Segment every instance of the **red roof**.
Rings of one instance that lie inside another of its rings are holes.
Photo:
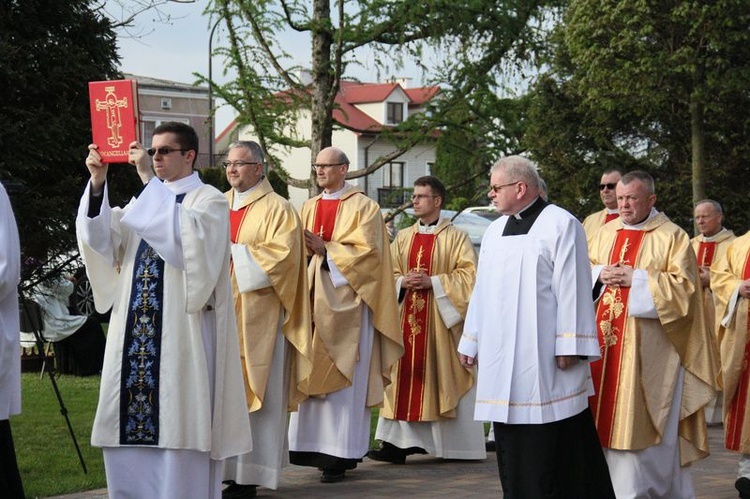
[[[335,107],[333,113],[333,119],[340,125],[359,133],[374,132],[379,132],[383,129],[384,125],[356,107],[357,104],[384,102],[397,88],[401,88],[410,100],[407,106],[411,108],[420,106],[434,97],[440,91],[438,86],[410,88],[405,89],[397,83],[363,83],[346,80],[341,80],[339,91],[335,99]],[[236,126],[236,120],[233,120],[217,138],[219,140]],[[276,94],[281,98],[285,98],[287,91]]]

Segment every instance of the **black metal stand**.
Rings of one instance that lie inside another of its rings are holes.
[[[43,364],[48,360],[45,351],[44,340],[42,334],[42,322],[40,306],[25,296],[23,290],[19,291],[19,304],[21,308],[21,313],[20,317],[23,324],[22,331],[33,332],[38,353]],[[68,411],[65,405],[55,378],[55,369],[53,363],[46,366],[47,372],[60,407],[60,412],[65,419],[66,423],[84,473],[87,474],[87,468],[78,443],[68,415]]]

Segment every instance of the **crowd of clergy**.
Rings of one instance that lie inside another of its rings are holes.
[[[170,121],[156,127],[150,148],[132,142],[129,159],[144,186],[125,207],[110,207],[106,164],[92,143],[85,162],[90,174],[75,223],[79,246],[100,312],[112,308],[92,444],[103,448],[109,497],[247,498],[280,486],[284,465],[314,467],[321,483],[340,483],[365,458],[402,465],[410,455],[429,454],[442,459],[485,460],[485,423],[490,421],[503,493],[505,498],[695,498],[689,465],[709,455],[707,424],[724,424],[726,448],[740,453],[736,489],[743,498],[750,497],[750,345],[748,339],[750,292],[750,233],[738,238],[723,226],[722,205],[709,199],[695,205],[694,220],[700,234],[692,239],[657,208],[655,180],[645,172],[604,171],[599,187],[603,209],[582,221],[547,200],[546,187],[532,162],[519,156],[504,157],[491,167],[489,199],[501,216],[489,226],[478,255],[466,234],[439,216],[447,197],[445,185],[431,175],[415,180],[412,199],[416,222],[390,239],[379,205],[346,180],[350,159],[336,146],[321,150],[311,168],[322,193],[306,201],[299,212],[270,186],[263,149],[254,141],[233,142],[223,163],[230,189],[223,194],[202,182],[194,169],[199,140],[191,126]],[[7,354],[17,345],[18,234],[5,191],[0,188],[0,292],[0,496],[23,497],[8,419],[20,411],[20,367]],[[380,445],[370,449],[371,409],[380,407],[375,436]]]

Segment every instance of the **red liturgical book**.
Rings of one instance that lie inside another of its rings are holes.
[[[129,146],[132,141],[139,140],[139,115],[137,85],[136,80],[115,80],[109,81],[89,82],[89,92],[93,143],[97,144],[99,153],[104,163],[127,163]]]

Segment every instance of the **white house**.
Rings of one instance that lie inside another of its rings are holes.
[[[391,153],[398,148],[382,136],[383,131],[407,119],[410,115],[424,111],[425,104],[437,95],[439,87],[408,88],[405,79],[388,83],[363,83],[341,80],[333,117],[335,122],[332,140],[333,145],[343,150],[351,160],[350,172],[363,169],[380,157]],[[434,139],[426,136],[424,141],[370,175],[348,181],[362,187],[366,194],[377,201],[384,207],[400,205],[403,201],[403,187],[410,188],[416,178],[430,173],[435,160],[436,149]],[[310,176],[311,153],[309,148],[289,149],[278,148],[272,151],[293,178],[304,179]],[[249,126],[238,130],[236,122],[232,122],[217,138],[217,151],[225,151],[232,140],[257,140],[252,130]],[[311,136],[310,110],[302,109],[298,116],[295,136],[309,140]],[[292,203],[298,207],[309,197],[308,190],[290,187],[289,192]]]

